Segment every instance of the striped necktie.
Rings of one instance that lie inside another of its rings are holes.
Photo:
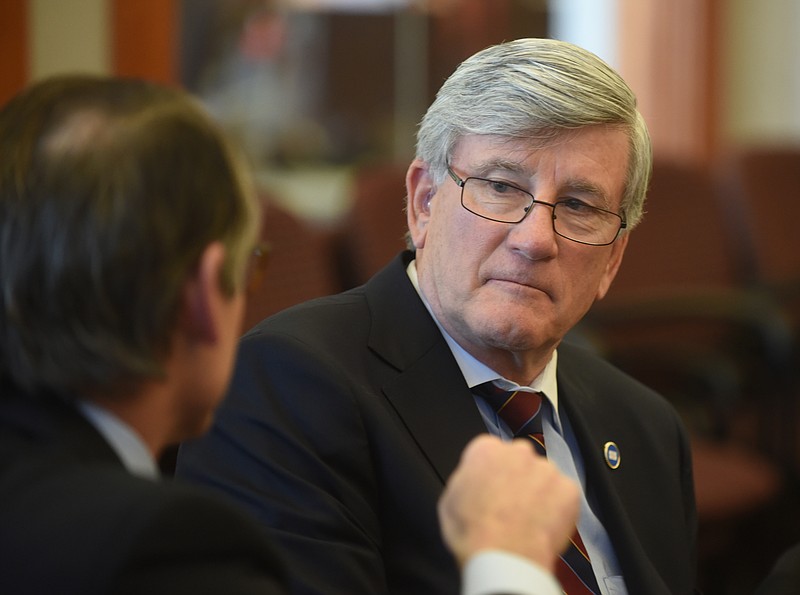
[[[541,412],[547,402],[540,394],[522,391],[506,391],[498,387],[491,381],[472,388],[473,392],[486,401],[506,424],[515,437],[527,437],[533,441],[535,448],[540,455],[547,456],[542,426],[542,417]],[[560,557],[556,566],[556,575],[566,595],[596,595],[600,593],[591,565],[588,553],[576,528],[567,549]]]

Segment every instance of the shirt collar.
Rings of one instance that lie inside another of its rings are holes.
[[[412,260],[407,267],[406,272],[411,282],[443,336],[455,359],[466,381],[469,388],[491,381],[496,381],[497,385],[506,390],[530,389],[534,391],[543,393],[551,403],[557,425],[558,423],[558,398],[556,370],[557,366],[557,351],[553,352],[550,360],[543,370],[528,387],[523,387],[505,378],[475,358],[456,342],[442,326],[433,312],[419,285],[416,267],[416,261]]]
[[[77,404],[79,409],[87,419],[105,439],[121,460],[126,469],[132,474],[149,479],[157,479],[159,475],[158,467],[156,462],[140,436],[127,424],[106,409],[94,403],[78,399]]]

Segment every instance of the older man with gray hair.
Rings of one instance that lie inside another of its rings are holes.
[[[409,248],[361,288],[297,306],[260,323],[243,338],[232,388],[208,437],[183,445],[178,473],[219,489],[252,511],[287,552],[299,593],[398,594],[453,594],[459,592],[459,569],[445,547],[437,525],[436,503],[466,444],[481,432],[528,441],[582,487],[581,510],[570,547],[556,566],[565,593],[674,594],[693,592],[696,524],[690,453],[685,430],[673,408],[661,397],[592,354],[563,340],[596,301],[604,297],[620,265],[630,232],[641,217],[651,166],[651,144],[634,96],[622,79],[596,56],[570,43],[543,39],[522,39],[485,49],[465,61],[444,84],[420,125],[416,157],[406,173]],[[513,570],[501,592],[535,592],[511,583]]]

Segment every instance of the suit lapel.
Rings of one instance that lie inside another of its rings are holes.
[[[408,430],[444,483],[456,466],[463,450],[471,438],[487,431],[472,397],[446,343],[442,341],[435,349],[429,352],[414,365],[400,373],[396,379],[383,387],[384,393],[402,419]]]
[[[603,394],[602,382],[598,383],[596,378],[588,381],[581,372],[582,366],[571,359],[572,349],[562,344],[559,350],[558,379],[559,389],[559,402],[570,422],[582,455],[586,477],[587,498],[595,512],[600,514],[600,518],[613,544],[630,592],[646,592],[654,595],[670,592],[641,545],[639,536],[628,515],[620,494],[635,494],[640,492],[647,478],[639,470],[635,473],[627,473],[625,466],[626,447],[636,448],[637,440],[614,413],[613,408]],[[611,440],[619,446],[621,454],[620,469],[613,470],[605,462],[604,445]]]
[[[459,368],[438,328],[407,277],[405,269],[413,254],[405,251],[370,282],[365,288],[372,315],[373,326],[370,338],[370,348],[399,372],[382,386],[382,390],[414,439],[443,482],[447,479],[459,461],[461,453],[469,440],[486,429]]]

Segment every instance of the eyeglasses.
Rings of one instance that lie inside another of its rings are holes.
[[[248,259],[245,281],[246,294],[251,295],[257,293],[261,286],[265,277],[271,249],[271,245],[267,242],[261,242],[254,247]]]
[[[521,222],[532,209],[535,203],[550,207],[552,211],[553,230],[557,235],[578,243],[595,246],[609,245],[614,242],[622,229],[626,228],[626,223],[620,215],[611,211],[592,206],[579,199],[569,198],[550,203],[538,200],[530,193],[506,182],[475,177],[459,178],[448,165],[447,171],[450,176],[461,189],[461,204],[468,211],[482,218],[498,222],[515,224]]]

